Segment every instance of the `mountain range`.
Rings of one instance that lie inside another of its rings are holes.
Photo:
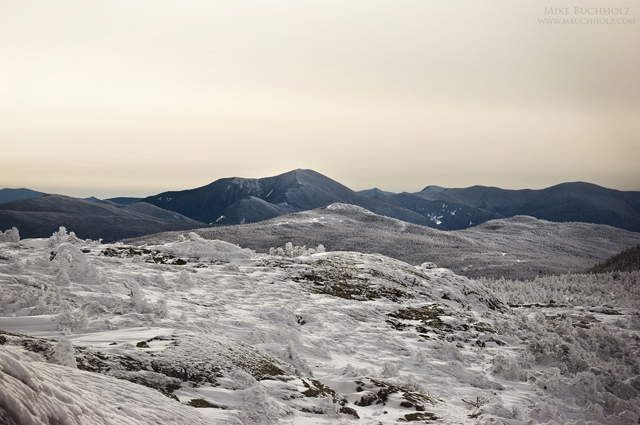
[[[428,186],[420,192],[396,194],[375,189],[356,192],[337,182],[315,171],[298,169],[278,176],[258,179],[228,178],[218,180],[206,186],[190,190],[167,192],[148,197],[143,200],[159,207],[177,212],[193,219],[215,225],[241,224],[260,221],[281,215],[327,206],[333,203],[344,203],[359,206],[378,214],[442,230],[457,230],[475,226],[489,220],[524,215],[546,220],[560,222],[575,221],[609,225],[631,231],[640,231],[640,191],[620,191],[580,182],[560,184],[543,190],[507,190],[493,187],[475,186],[463,189],[448,189],[437,186]]]
[[[609,225],[632,231],[640,231],[640,191],[619,191],[584,182],[561,183],[543,190],[507,190],[494,187],[476,186],[460,189],[445,189],[440,191],[424,190],[413,196],[428,200],[456,204],[463,204],[470,208],[476,208],[503,217],[512,217],[518,215],[526,215],[541,219],[557,222],[583,222]],[[455,207],[449,206],[448,211]]]
[[[476,186],[460,189],[429,186],[416,193],[395,193],[374,189],[357,192],[315,171],[298,169],[277,176],[257,179],[239,178],[224,178],[195,189],[165,192],[145,198],[112,198],[110,203],[92,202],[102,207],[99,213],[80,203],[78,207],[70,207],[73,197],[49,196],[26,189],[0,189],[0,230],[17,226],[24,237],[48,237],[60,224],[59,210],[66,211],[78,219],[64,223],[82,223],[77,226],[67,226],[89,237],[96,237],[110,240],[134,237],[155,232],[209,226],[225,226],[259,222],[280,216],[324,207],[336,203],[355,205],[380,215],[439,230],[460,230],[476,226],[487,221],[523,215],[555,222],[582,222],[608,225],[640,233],[640,191],[620,191],[580,182],[561,184],[541,190],[509,190],[492,187]],[[142,211],[117,207],[132,206],[143,204],[158,207],[151,215],[148,207]],[[179,215],[161,217],[163,221],[158,221],[158,211],[170,211]],[[138,215],[132,221],[127,214],[135,211]],[[90,214],[98,214],[97,221]],[[33,201],[40,198],[47,200]]]

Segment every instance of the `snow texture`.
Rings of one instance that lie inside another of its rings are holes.
[[[62,229],[48,239],[0,241],[0,424],[272,424],[391,424],[401,422],[456,424],[637,424],[640,416],[640,316],[637,301],[638,273],[554,277],[530,282],[468,279],[427,261],[418,267],[382,255],[328,251],[288,245],[263,255],[227,242],[203,239],[194,233],[165,244],[139,247],[82,240]]]

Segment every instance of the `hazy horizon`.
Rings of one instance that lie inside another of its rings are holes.
[[[165,192],[176,190],[185,190],[194,189],[208,185],[218,179],[218,178],[196,186],[179,188],[142,191],[111,190],[107,191],[92,192],[86,189],[80,189],[76,190],[65,188],[54,188],[51,190],[42,190],[30,187],[6,187],[9,189],[29,189],[50,194],[62,195],[83,198],[95,197],[99,199],[106,199],[118,197],[130,197],[143,198]],[[461,186],[446,186],[435,184],[425,184],[414,190],[410,189],[391,190],[376,186],[357,188],[351,187],[338,180],[338,182],[355,191],[359,191],[377,188],[381,190],[396,193],[407,192],[414,193],[420,191],[428,186],[439,186],[447,188],[463,188],[477,185]],[[560,182],[548,186],[536,187],[508,187],[492,186],[510,190],[535,189],[543,189],[563,183],[574,183],[568,181],[566,182]],[[220,178],[231,178],[235,177],[242,178],[253,178],[255,177],[233,176],[225,176]],[[269,175],[255,178],[262,178],[273,177],[277,175]],[[612,187],[602,186],[609,189],[620,190],[625,190]],[[278,174],[282,174],[293,170],[289,170]],[[491,186],[487,185],[478,184],[478,186]],[[325,174],[326,177],[333,178],[330,176]],[[597,184],[592,182],[584,182],[587,183]],[[5,187],[0,187],[1,190]]]
[[[547,2],[524,3],[507,0],[408,0],[398,3],[359,0],[311,2],[282,1],[190,1],[179,3],[142,0],[134,2],[61,0],[56,2],[0,2],[0,138],[4,152],[0,159],[0,187],[23,188],[81,197],[146,196],[165,191],[200,187],[223,177],[261,178],[277,175],[298,168],[313,169],[357,191],[374,187],[393,192],[417,192],[429,184],[447,187],[495,186],[507,189],[540,189],[564,182],[583,181],[618,190],[640,190],[640,19],[636,3],[624,0],[612,6],[603,0],[583,0],[577,8]]]

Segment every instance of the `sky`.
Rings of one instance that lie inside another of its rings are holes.
[[[340,0],[250,1],[80,0],[74,1],[0,0],[0,187],[21,188],[83,197],[146,196],[166,191],[196,188],[223,177],[265,178],[299,168],[313,169],[357,191],[374,187],[393,192],[416,192],[428,185],[466,187],[474,185],[538,189],[569,181],[585,181],[620,190],[640,190],[640,0],[583,0],[571,2],[555,0]]]

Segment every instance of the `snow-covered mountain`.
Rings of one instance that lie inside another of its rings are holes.
[[[196,220],[218,225],[249,223],[273,218],[280,215],[327,206],[332,203],[345,203],[360,206],[376,213],[409,222],[443,230],[455,230],[469,228],[490,220],[525,215],[556,222],[580,222],[604,224],[631,231],[640,231],[640,192],[614,190],[583,182],[564,183],[541,190],[508,190],[492,187],[477,186],[461,189],[449,189],[438,186],[429,186],[417,193],[394,193],[373,189],[355,192],[343,185],[313,170],[295,170],[278,176],[258,179],[228,178],[218,180],[206,186],[190,190],[167,192],[145,198],[144,201],[165,209],[175,211]]]
[[[436,228],[442,228],[436,222],[408,209],[389,204],[360,194],[333,180],[315,171],[298,169],[277,176],[257,179],[235,178],[224,178],[202,187],[190,190],[167,192],[145,198],[143,201],[165,209],[174,211],[196,220],[216,225],[240,224],[261,221],[285,214],[313,209],[340,202],[360,206],[374,212],[406,221]]]
[[[556,223],[523,216],[491,221],[469,229],[454,231],[441,231],[374,214],[360,207],[342,204],[333,204],[328,207],[282,216],[259,223],[193,230],[204,238],[228,241],[261,252],[268,252],[270,247],[283,246],[287,241],[302,246],[316,246],[321,243],[329,250],[357,251],[367,253],[378,253],[416,265],[430,261],[469,277],[528,278],[553,273],[581,272],[616,253],[640,243],[640,234],[602,225],[582,223]],[[136,244],[159,244],[178,238],[177,233],[148,235],[128,242]]]
[[[619,228],[636,232],[640,232],[640,191],[619,191],[584,182],[569,182],[538,190],[508,190],[494,187],[476,186],[466,188],[448,189],[433,191],[428,187],[415,195],[427,200],[458,203],[488,211],[506,217],[525,215],[556,222],[584,222],[610,225]]]
[[[490,220],[508,217],[501,214],[459,202],[435,200],[422,196],[423,193],[429,193],[436,197],[438,192],[431,187],[432,192],[428,192],[428,188],[417,194],[406,193],[394,194],[382,193],[372,194],[368,195],[373,198],[391,205],[411,210],[425,217],[435,223],[443,229],[450,230],[466,229]]]
[[[492,187],[476,186],[460,189],[449,189],[438,186],[428,186],[416,193],[393,193],[375,189],[355,192],[340,183],[312,170],[297,169],[277,176],[257,179],[237,178],[223,178],[205,186],[189,190],[165,192],[145,198],[111,198],[112,202],[126,205],[142,201],[212,226],[232,225],[259,222],[295,212],[305,211],[338,203],[360,206],[377,214],[441,230],[459,230],[473,227],[490,220],[525,215],[555,222],[579,222],[603,224],[635,232],[640,232],[640,192],[614,190],[583,182],[564,183],[541,190],[508,190]],[[41,196],[45,194],[27,190],[1,189],[0,203],[23,197]],[[0,221],[0,228],[8,228],[14,225],[8,226]],[[22,224],[23,233],[27,230],[28,225]],[[47,233],[54,230],[47,228]]]
[[[351,252],[325,252],[324,248],[305,249],[289,244],[262,255],[223,241],[203,239],[194,233],[158,245],[134,246],[81,240],[62,229],[50,238],[20,240],[16,230],[0,234],[0,422],[8,424],[44,423],[55,424],[267,424],[389,424],[404,422],[453,424],[600,423],[636,424],[640,415],[638,285],[630,285],[637,273],[592,282],[591,298],[580,298],[597,305],[574,305],[570,293],[581,289],[568,281],[560,298],[533,305],[508,307],[509,283],[495,281],[493,293],[485,285],[429,263],[415,266],[382,255]],[[606,297],[615,288],[619,296]]]

